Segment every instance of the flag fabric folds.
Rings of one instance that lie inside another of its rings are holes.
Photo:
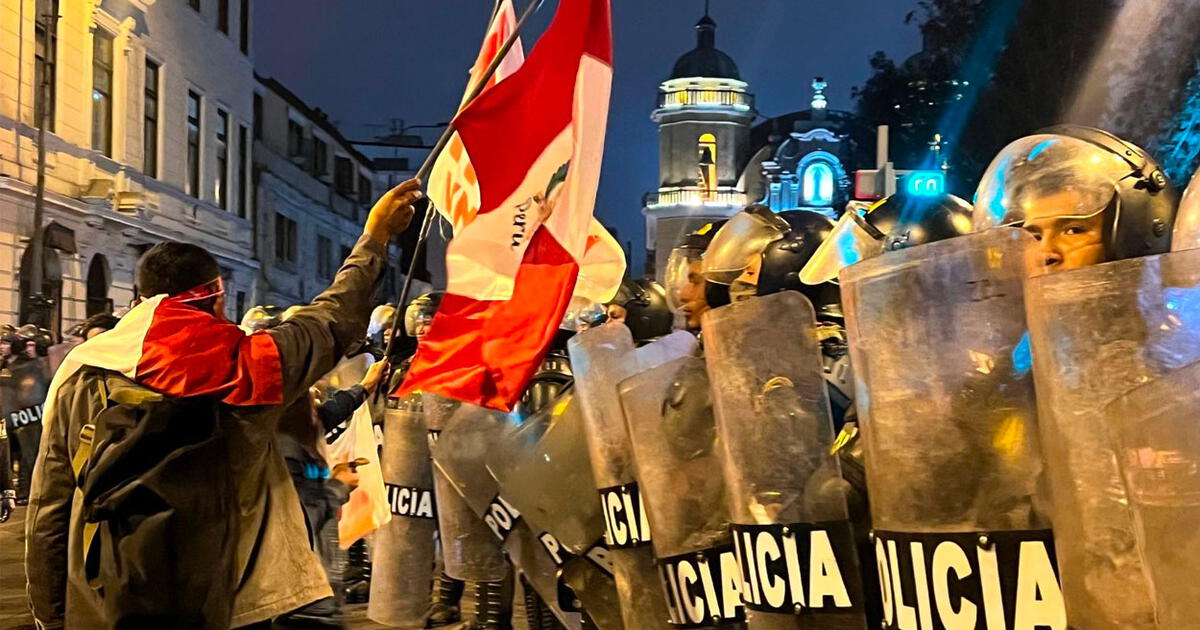
[[[602,157],[612,73],[611,26],[609,0],[562,0],[552,23],[518,71],[483,92],[457,115],[453,124],[471,163],[479,193],[479,208],[474,217],[458,231],[447,250],[448,287],[441,305],[396,396],[422,390],[496,409],[511,410],[536,369],[558,329],[590,250],[611,266],[611,256],[600,253],[616,242],[593,231],[593,211]]]

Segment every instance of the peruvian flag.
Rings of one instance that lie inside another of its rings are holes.
[[[427,196],[451,226],[455,235],[474,220],[480,209],[480,191],[475,169],[459,133],[455,131],[435,162],[427,181]],[[614,296],[625,273],[626,263],[623,248],[594,217],[589,225],[589,234],[574,295],[578,299],[590,302],[605,302]],[[501,0],[497,6],[483,44],[472,68],[459,108],[466,105],[466,98],[496,56],[505,41],[516,31],[517,19],[512,0]],[[525,57],[521,41],[518,37],[484,87],[485,91],[513,74],[524,62]]]
[[[282,370],[278,348],[269,334],[261,332],[249,336],[235,324],[189,304],[212,290],[203,286],[178,295],[159,295],[142,301],[121,318],[116,327],[73,348],[56,371],[49,387],[44,408],[44,423],[52,423],[58,388],[81,368],[93,367],[120,373],[143,386],[172,397],[214,396],[226,404],[238,406],[273,405],[283,403]]]
[[[593,211],[600,170],[612,73],[611,26],[609,0],[561,0],[555,18],[521,68],[480,95],[457,115],[453,123],[473,167],[480,196],[479,210],[449,244],[447,254],[448,290],[397,395],[421,390],[495,409],[511,410],[540,363],[572,297],[588,247],[606,246],[602,236],[592,233]]]

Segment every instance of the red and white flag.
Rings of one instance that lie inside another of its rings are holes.
[[[459,134],[454,132],[445,148],[435,161],[426,183],[427,195],[449,224],[456,235],[474,219],[480,208],[480,191],[475,169]],[[581,262],[580,277],[574,295],[589,302],[603,302],[611,299],[618,289],[627,267],[623,249],[598,220],[593,219],[589,227],[589,242]],[[516,31],[517,19],[512,0],[500,0],[478,56],[471,70],[460,108],[464,106],[468,95],[496,56],[505,41]],[[523,63],[525,58],[522,44],[519,37],[500,63],[484,89],[489,89],[514,73]]]
[[[507,411],[516,403],[552,341],[572,296],[588,249],[606,245],[602,237],[592,233],[593,211],[601,165],[612,73],[611,26],[609,0],[561,0],[556,16],[521,68],[477,97],[458,114],[453,123],[473,167],[480,196],[479,210],[449,244],[447,253],[448,289],[397,395],[423,391]]]

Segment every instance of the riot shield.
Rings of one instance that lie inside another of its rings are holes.
[[[402,628],[424,628],[424,616],[430,602],[430,584],[435,557],[434,533],[436,526],[430,456],[426,438],[426,428],[418,396],[404,399],[389,399],[383,427],[384,437],[381,462],[392,518],[378,530],[375,536],[368,616],[381,624]]]
[[[1023,304],[1026,250],[1033,242],[1029,233],[1005,227],[893,252],[844,269],[841,278],[848,334],[856,380],[880,594],[886,627],[962,627],[1066,629],[1045,497],[1040,493],[1042,464]]]
[[[542,557],[531,565],[538,574],[530,580],[544,600],[553,601],[546,591],[552,584],[543,571],[544,558],[552,560],[555,568],[553,585],[558,589],[557,606],[563,611],[584,610],[594,625],[602,629],[621,629],[621,619],[612,574],[593,549],[603,536],[604,522],[598,502],[593,499],[596,488],[589,461],[580,408],[572,390],[568,389],[551,405],[505,435],[489,457],[488,466],[500,484],[502,496],[520,513],[528,531],[542,547]],[[522,550],[509,549],[510,555],[527,553],[522,542]]]
[[[1200,425],[1200,363],[1193,364],[1142,386],[1115,400],[1106,410],[1106,419],[1133,513],[1139,550],[1152,586],[1158,628],[1178,630],[1200,629],[1200,581],[1196,580],[1196,564],[1200,559]]]
[[[495,582],[505,579],[507,568],[497,519],[479,516],[488,511],[489,504],[496,498],[496,484],[487,471],[484,461],[489,443],[502,431],[501,414],[474,405],[462,404],[452,415],[432,448],[435,467],[434,479],[437,490],[439,529],[442,543],[446,574],[454,578],[469,581]],[[501,505],[506,531],[511,528],[512,518]]]
[[[514,449],[507,455],[510,462],[507,466],[492,465],[501,487],[502,494],[523,516],[533,529],[550,533],[563,548],[575,555],[582,555],[604,536],[604,521],[598,501],[593,500],[596,486],[589,459],[580,404],[573,391],[569,389],[551,408],[534,416],[532,422],[518,430],[513,439],[528,448]],[[539,438],[532,440],[526,432],[541,433]]]
[[[745,617],[741,599],[739,573],[729,526],[729,513],[725,504],[723,475],[719,474],[716,433],[704,360],[696,357],[684,357],[640,373],[621,382],[619,389],[632,447],[641,494],[654,533],[652,542],[673,626],[743,628]]]
[[[1104,423],[1104,406],[1130,389],[1200,359],[1200,249],[1106,263],[1034,278],[1026,285],[1026,301],[1038,399],[1039,421],[1054,511],[1053,518],[1070,624],[1087,630],[1154,628],[1152,596],[1136,548],[1133,519]]]
[[[633,468],[632,451],[617,388],[619,382],[632,374],[690,354],[694,351],[695,339],[686,333],[675,333],[635,351],[630,331],[624,326],[609,325],[587,330],[574,336],[568,343],[578,396],[582,406],[589,452],[605,525],[605,538],[613,566],[625,627],[631,630],[669,627],[669,614],[649,543],[651,534]]]
[[[837,457],[831,453],[834,432],[812,305],[798,292],[787,291],[743,301],[707,312],[702,318],[716,427],[722,445],[721,460],[738,563],[743,602],[750,611],[751,624],[798,628],[865,628],[863,585]]]

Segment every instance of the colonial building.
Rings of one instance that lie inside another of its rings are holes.
[[[285,306],[308,302],[327,286],[361,232],[366,215],[378,194],[413,175],[406,162],[380,160],[378,165],[351,145],[321,110],[312,108],[274,79],[258,77],[254,93],[255,132],[253,157],[258,211],[254,221],[256,251],[261,273],[255,303]],[[394,296],[397,278],[395,263],[390,267],[381,298]]]
[[[863,140],[872,134],[853,114],[828,109],[823,78],[815,79],[809,108],[753,124],[757,114],[748,84],[741,79],[734,60],[715,47],[715,22],[707,14],[696,24],[697,46],[678,59],[669,78],[660,85],[657,106],[651,117],[659,126],[659,189],[643,196],[647,241],[647,274],[661,277],[671,249],[684,235],[711,221],[727,218],[750,203],[764,203],[776,211],[807,208],[836,218],[852,195],[854,169],[865,166],[870,156],[862,151]]]
[[[659,126],[659,156],[660,184],[658,190],[645,194],[643,202],[646,221],[647,273],[664,270],[671,249],[683,236],[710,221],[728,217],[747,203],[743,173],[750,155],[749,142],[751,124],[756,116],[753,97],[731,57],[715,47],[716,23],[707,14],[696,23],[697,46],[677,60],[668,79],[660,84],[657,105],[650,118]]]
[[[7,0],[0,4],[0,322],[21,323],[29,317],[29,276],[34,264],[44,266],[43,292],[55,301],[48,325],[57,332],[92,313],[125,306],[133,296],[133,271],[137,256],[152,244],[168,239],[198,243],[216,256],[224,272],[230,317],[239,314],[253,294],[260,269],[252,254],[249,182],[254,84],[251,54],[249,0]],[[47,109],[45,215],[41,225],[34,226],[34,201],[37,176],[37,120]],[[43,230],[46,246],[41,261],[33,261],[28,244],[35,230]],[[49,89],[38,89],[45,76]]]

